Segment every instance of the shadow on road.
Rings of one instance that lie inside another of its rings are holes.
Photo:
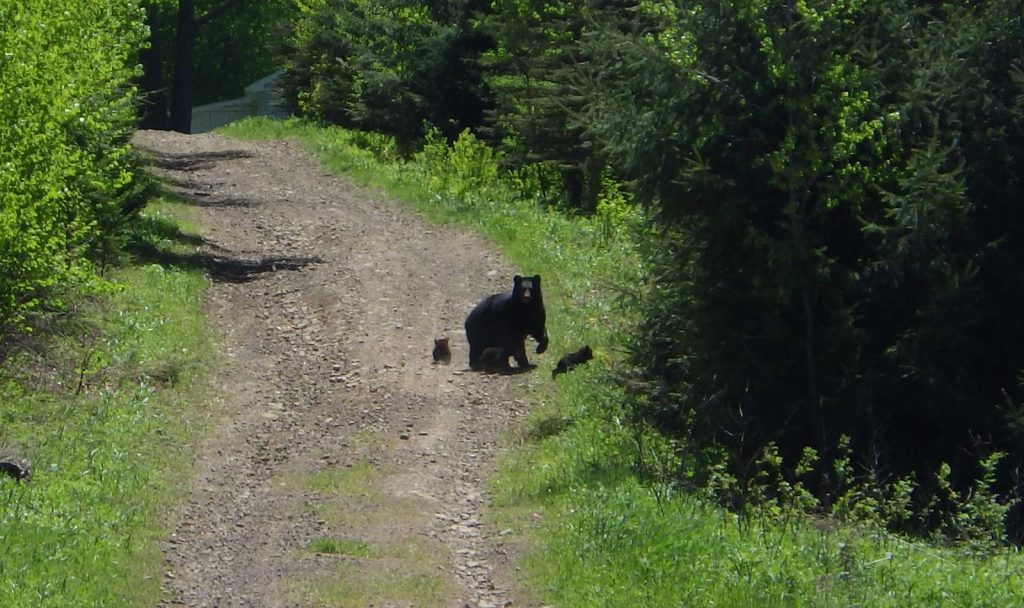
[[[249,259],[235,255],[201,236],[182,232],[172,223],[156,218],[139,218],[141,230],[132,237],[126,248],[129,254],[140,263],[151,263],[191,270],[202,269],[216,282],[243,283],[251,281],[263,274],[283,270],[300,271],[307,266],[323,262],[319,257],[293,257],[277,256]],[[163,175],[157,180],[171,190],[178,199],[187,204],[208,207],[252,207],[258,202],[240,197],[220,197],[214,191],[199,189],[198,182],[190,180],[190,172],[215,168],[219,162],[253,157],[251,153],[241,150],[232,150],[209,152],[167,153],[141,148],[153,166],[179,175]],[[182,248],[195,249],[193,253],[181,253]]]
[[[210,168],[220,161],[225,160],[232,160],[252,157],[251,153],[241,150],[230,150],[215,152],[206,152],[179,154],[171,154],[158,152],[148,149],[144,149],[156,167],[172,171],[192,171]]]
[[[234,256],[230,252],[200,236],[181,232],[172,224],[155,219],[142,220],[144,229],[127,244],[126,251],[141,264],[152,263],[189,270],[203,269],[215,282],[242,283],[252,281],[262,274],[284,270],[299,271],[310,265],[323,262],[319,257],[297,257],[275,256],[250,259]],[[173,250],[183,245],[203,249],[192,253],[183,253]]]

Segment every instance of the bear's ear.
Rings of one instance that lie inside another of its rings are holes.
[[[534,281],[535,288],[540,286],[541,278],[542,277],[538,274],[533,277],[532,278],[533,283]]]
[[[514,283],[517,287],[520,285],[523,279],[523,277],[522,276],[518,274],[514,276]]]

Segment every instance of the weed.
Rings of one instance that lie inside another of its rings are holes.
[[[370,557],[373,552],[369,545],[363,542],[344,539],[332,538],[325,537],[312,540],[307,546],[307,549],[313,552],[318,553],[338,555],[346,555],[356,557]]]

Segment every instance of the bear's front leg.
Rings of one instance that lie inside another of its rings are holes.
[[[517,345],[513,348],[512,353],[513,356],[516,361],[519,368],[524,370],[529,369],[532,367],[527,358],[525,347],[525,340],[517,341]]]
[[[548,346],[548,336],[545,331],[539,338],[537,336],[533,336],[538,344],[535,351],[537,354],[541,354],[545,352]]]
[[[475,370],[479,369],[480,365],[480,360],[482,352],[479,347],[474,347],[473,343],[470,341],[469,356],[469,365],[471,369]]]

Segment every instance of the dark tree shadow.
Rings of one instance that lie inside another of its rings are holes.
[[[196,192],[191,194],[195,199],[195,205],[205,207],[219,207],[228,208],[232,207],[245,208],[252,207],[259,204],[255,201],[238,197],[218,197],[200,192]]]
[[[227,151],[225,152],[189,154],[185,155],[168,155],[160,153],[152,153],[149,159],[152,165],[177,173],[168,175],[163,173],[157,180],[162,187],[186,204],[190,204],[198,207],[247,208],[257,205],[258,201],[235,196],[224,196],[215,188],[216,184],[204,185],[191,177],[190,171],[207,168],[214,165],[219,160],[251,157],[251,153],[240,151]]]
[[[306,257],[273,257],[250,260],[213,255],[196,254],[198,264],[205,269],[214,281],[233,283],[242,283],[252,281],[262,274],[284,270],[299,271],[310,265],[322,263],[322,259],[316,256]]]
[[[209,168],[224,160],[232,160],[252,157],[251,153],[241,150],[230,150],[215,152],[207,152],[176,154],[163,153],[143,148],[154,166],[171,171],[190,171]]]
[[[187,180],[164,177],[161,181],[181,202],[198,207],[213,208],[249,208],[258,205],[258,201],[240,197],[220,196],[216,190],[200,190],[196,188],[196,184]]]
[[[146,227],[146,232],[141,236],[133,236],[126,246],[126,251],[138,262],[190,270],[204,270],[213,281],[229,283],[243,283],[251,281],[266,273],[281,271],[299,271],[310,265],[323,262],[319,257],[298,257],[276,256],[247,259],[235,256],[225,249],[197,235],[183,233],[171,224],[153,220]],[[160,244],[161,240],[206,249],[193,253],[180,253]]]
[[[205,247],[216,250],[224,250],[221,246],[206,239],[200,235],[182,232],[174,223],[159,217],[137,216],[132,220],[135,229],[131,235],[126,247],[130,255],[145,262],[153,262],[139,255],[143,245],[153,239],[164,240],[179,244],[200,247]],[[152,246],[154,250],[158,246]]]
[[[534,441],[538,441],[561,434],[571,427],[574,422],[572,418],[558,415],[560,416],[549,416],[541,418],[528,427],[526,433],[529,438]]]
[[[198,235],[183,233],[173,224],[155,219],[141,219],[143,229],[129,240],[126,251],[140,263],[151,263],[191,270],[203,270],[216,282],[241,283],[253,280],[262,274],[284,270],[299,271],[310,265],[323,262],[319,257],[291,257],[281,256],[250,259],[239,257]],[[252,157],[251,153],[242,150],[173,154],[142,148],[153,166],[172,172],[180,172],[186,175],[161,176],[159,180],[187,204],[210,207],[249,207],[259,202],[238,197],[220,197],[215,190],[198,190],[196,181],[189,178],[188,172],[214,167],[218,162]],[[174,244],[203,249],[193,253],[181,253],[174,250]]]

